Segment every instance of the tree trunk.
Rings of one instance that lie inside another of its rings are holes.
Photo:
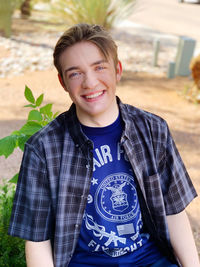
[[[31,3],[30,5],[31,0],[24,0],[20,8],[21,12],[21,14],[22,18],[26,18],[30,16],[31,14]]]
[[[10,1],[0,2],[0,36],[10,37],[11,33],[12,15],[13,12]]]

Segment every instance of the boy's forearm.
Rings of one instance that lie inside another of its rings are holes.
[[[167,216],[167,220],[169,229],[171,243],[174,250],[175,254],[183,267],[200,267],[200,264],[198,255],[190,224],[189,220],[185,211],[182,212],[178,214]]]
[[[39,242],[26,241],[25,246],[26,259],[27,267],[54,267],[53,260],[51,245],[50,240],[45,241]]]

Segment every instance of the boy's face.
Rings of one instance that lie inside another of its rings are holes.
[[[111,124],[116,118],[118,114],[118,108],[115,95],[117,82],[120,80],[122,71],[120,61],[115,68],[112,57],[106,60],[97,46],[90,42],[85,41],[76,44],[66,49],[60,56],[60,62],[62,70],[63,81],[59,75],[60,82],[64,88],[69,94],[72,100],[76,104],[77,115],[81,123],[90,126],[105,126]]]

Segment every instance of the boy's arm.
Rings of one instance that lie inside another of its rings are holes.
[[[174,250],[175,254],[183,267],[200,267],[200,264],[198,255],[190,224],[189,220],[185,211],[183,211],[179,213],[174,215],[167,216],[167,220],[168,224],[171,243]]]
[[[52,250],[50,240],[45,241],[39,242],[26,241],[25,246],[26,259],[27,267],[54,267],[53,261]]]

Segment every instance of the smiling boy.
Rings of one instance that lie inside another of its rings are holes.
[[[28,267],[93,267],[105,266],[118,267],[140,266],[165,267],[179,266],[188,267],[199,267],[199,261],[189,222],[185,210],[186,206],[196,197],[196,193],[171,136],[166,122],[160,117],[123,103],[116,96],[116,86],[122,76],[122,67],[117,55],[117,49],[116,45],[108,33],[102,27],[95,25],[80,24],[72,27],[62,35],[55,46],[54,55],[54,63],[58,71],[58,78],[65,91],[69,94],[73,102],[69,110],[59,116],[52,122],[29,139],[26,145],[18,182],[9,232],[12,236],[18,236],[26,240],[26,258]]]
[[[112,58],[105,59],[102,55],[97,46],[90,42],[86,41],[82,41],[75,44],[64,51],[60,57],[60,64],[62,67],[62,75],[58,74],[60,82],[64,88],[69,94],[72,100],[76,106],[76,110],[79,121],[84,125],[96,127],[106,126],[115,121],[119,113],[115,95],[117,82],[120,80],[122,71],[120,62],[115,66]]]

